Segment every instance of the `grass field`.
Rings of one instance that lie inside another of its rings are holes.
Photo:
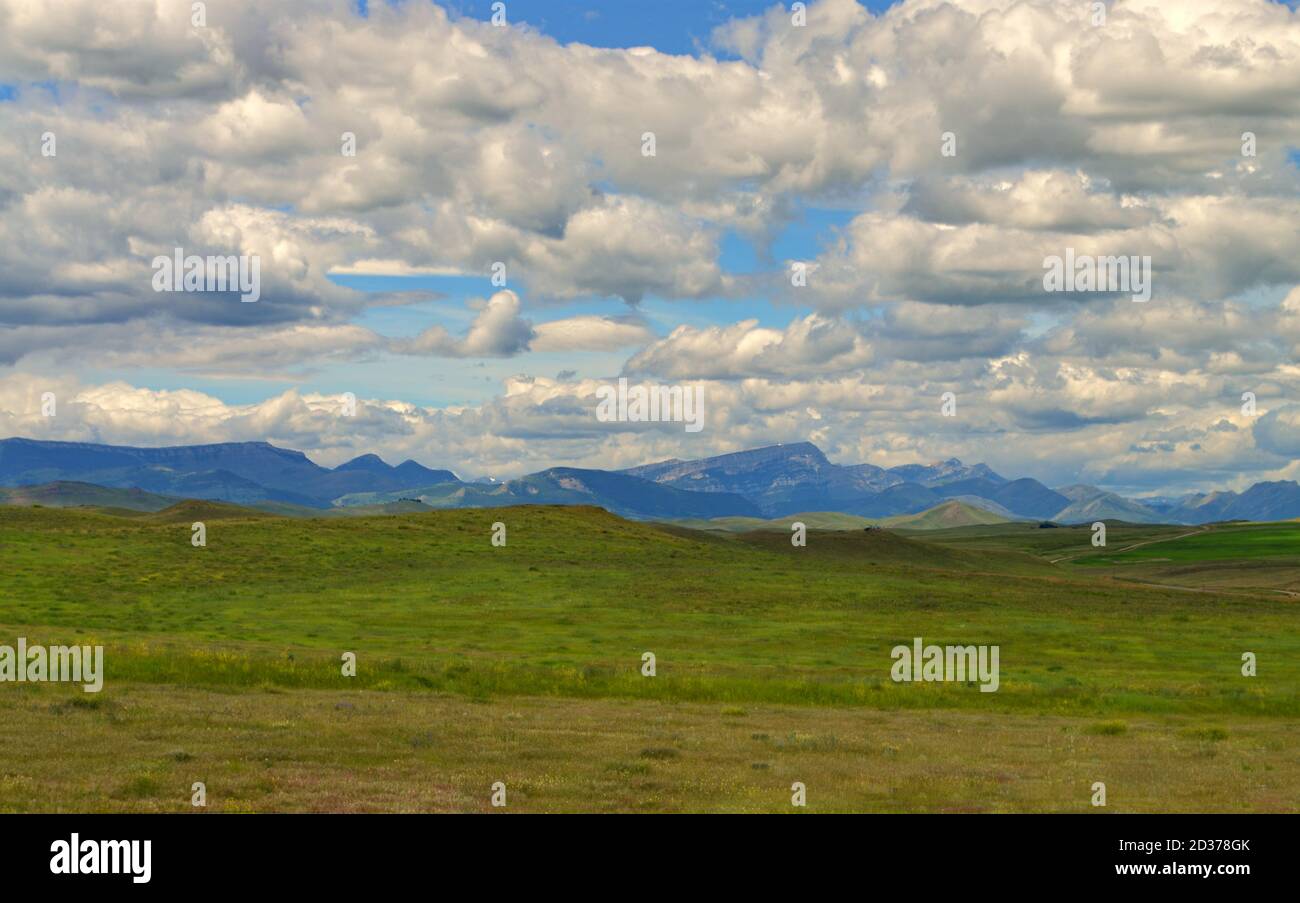
[[[68,685],[0,684],[0,811],[189,809],[190,781],[207,780],[210,810],[475,810],[485,808],[493,780],[512,788],[508,810],[790,811],[790,783],[804,781],[813,811],[1069,811],[1087,809],[1091,782],[1107,781],[1111,810],[1296,811],[1299,785],[1294,738],[1300,723],[1300,608],[1271,587],[1157,586],[1116,575],[1124,569],[1211,562],[1240,576],[1288,561],[1300,524],[1225,527],[1177,540],[1195,527],[1111,527],[1107,549],[1092,549],[1086,528],[1041,529],[1015,524],[901,535],[889,531],[811,532],[805,549],[775,531],[723,535],[627,522],[595,509],[534,507],[304,521],[190,502],[180,508],[126,517],[73,509],[0,508],[0,643],[91,643],[105,646],[106,688],[96,695]],[[999,645],[1002,683],[994,694],[971,683],[893,683],[890,650],[919,636],[927,643]],[[207,525],[207,548],[189,544],[194,519]],[[1258,677],[1241,676],[1241,655],[1258,656]],[[357,676],[341,675],[342,653],[356,653]],[[507,524],[507,546],[490,544],[496,521]],[[656,655],[656,676],[640,673],[645,651]]]
[[[1108,527],[1106,548],[1090,546],[1091,528],[1084,526],[1043,530],[1027,525],[1008,525],[998,528],[976,528],[931,532],[925,539],[957,549],[1019,549],[1069,567],[1086,568],[1088,572],[1123,582],[1149,583],[1196,591],[1214,590],[1225,593],[1277,594],[1300,599],[1300,524],[1293,522],[1272,523],[1227,523],[1195,527],[1113,524]]]
[[[771,530],[789,533],[794,523],[802,521],[808,529],[821,530],[862,530],[875,522],[867,518],[835,512],[812,512],[780,518],[768,519],[738,516],[703,519],[683,519],[669,522],[675,525],[714,533],[736,533],[760,530]]]
[[[898,530],[932,530],[974,525],[1009,524],[1009,519],[958,501],[949,501],[921,513],[881,518],[870,518],[836,512],[811,512],[770,519],[736,516],[707,519],[683,519],[669,522],[676,525],[709,532],[722,533],[749,532],[759,530],[790,531],[794,523],[802,523],[809,529],[836,531],[862,530],[868,527],[878,526]]]

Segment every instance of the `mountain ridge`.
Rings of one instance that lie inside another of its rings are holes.
[[[317,509],[394,504],[413,499],[432,507],[489,507],[519,503],[596,505],[636,519],[734,517],[776,518],[816,511],[876,519],[917,515],[954,501],[998,518],[1080,523],[1105,520],[1151,523],[1201,524],[1221,520],[1286,520],[1300,517],[1300,485],[1293,481],[1260,482],[1239,493],[1228,490],[1140,500],[1082,484],[1053,489],[1030,477],[1008,479],[984,464],[966,465],[957,458],[884,468],[869,463],[836,465],[812,442],[779,444],[690,460],[670,459],[615,471],[558,466],[503,482],[464,482],[450,469],[432,469],[409,459],[394,468],[376,454],[362,454],[331,469],[314,463],[305,453],[259,441],[151,448],[11,437],[0,441],[0,488],[63,486],[45,491],[54,498],[71,483],[141,492],[164,498],[190,498],[240,504],[286,505]],[[89,489],[76,489],[72,497],[93,496]],[[35,498],[31,491],[6,498]]]

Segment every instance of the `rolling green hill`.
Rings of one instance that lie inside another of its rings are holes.
[[[1236,523],[1209,525],[1159,540],[1133,543],[1108,543],[1108,548],[1078,559],[1073,563],[1118,580],[1227,592],[1269,592],[1300,600],[1300,524],[1280,522],[1276,523]]]
[[[829,531],[862,530],[876,523],[872,519],[835,512],[810,512],[781,518],[767,519],[751,517],[722,517],[710,519],[680,519],[665,522],[692,529],[725,533],[736,533],[757,530],[774,530],[788,533],[795,522],[803,522],[808,529]]]
[[[1028,530],[1019,523],[921,532],[810,530],[803,549],[780,529],[721,534],[629,521],[591,507],[528,506],[351,517],[289,518],[230,506],[192,502],[133,519],[78,509],[0,507],[5,592],[0,595],[0,640],[105,646],[105,690],[93,697],[65,684],[0,688],[0,759],[6,762],[0,809],[186,810],[190,780],[207,779],[213,808],[228,810],[472,809],[498,772],[522,811],[647,807],[655,811],[787,807],[791,780],[813,780],[827,804],[872,811],[937,811],[977,789],[993,810],[1086,810],[1089,782],[1099,770],[1120,775],[1127,807],[1293,809],[1298,770],[1287,739],[1300,721],[1300,608],[1282,598],[1242,590],[1194,592],[1117,580],[1098,566],[1049,559],[1090,549],[1087,530]],[[973,683],[896,683],[889,650],[916,637],[935,644],[990,644],[1001,648],[1001,687],[985,694]],[[1259,679],[1239,675],[1241,650],[1259,655]],[[860,792],[862,769],[896,787]],[[190,546],[191,521],[207,523],[207,547]],[[507,545],[492,545],[493,522],[507,525]],[[356,677],[340,673],[344,652],[356,655]],[[641,673],[646,652],[656,657],[656,676]],[[954,731],[979,742],[953,743]]]
[[[1190,563],[1227,560],[1290,559],[1300,560],[1300,527],[1283,522],[1271,524],[1225,524],[1198,531],[1181,530],[1179,538],[1118,549],[1111,542],[1108,549],[1088,558],[1088,564],[1121,563],[1157,560]]]
[[[119,509],[125,511],[158,511],[177,502],[176,498],[158,495],[137,489],[119,489],[72,481],[57,481],[40,485],[6,488],[0,487],[0,505],[60,507],[97,507]]]
[[[708,520],[696,519],[685,519],[669,521],[679,526],[715,532],[744,532],[754,530],[775,530],[788,532],[795,522],[802,522],[809,530],[844,531],[862,530],[875,526],[907,530],[934,530],[976,525],[997,525],[1009,523],[1009,519],[960,501],[948,501],[920,513],[882,518],[870,518],[835,512],[813,512],[772,519],[745,517],[721,517]]]
[[[1012,548],[967,548],[879,531],[809,532],[807,548],[794,548],[782,531],[755,531],[726,538],[624,520],[596,508],[543,506],[351,518],[283,518],[218,503],[187,502],[144,518],[120,518],[68,509],[0,508],[0,548],[5,548],[9,587],[0,602],[0,622],[43,634],[92,633],[114,637],[118,675],[149,679],[166,675],[215,684],[270,681],[330,686],[331,676],[301,663],[361,643],[371,659],[403,659],[403,671],[389,676],[397,685],[422,686],[410,675],[423,674],[433,688],[479,692],[607,693],[708,699],[752,697],[793,703],[914,704],[920,700],[886,681],[864,697],[862,684],[882,677],[881,651],[916,634],[1030,644],[1006,689],[980,706],[1075,709],[1101,705],[1107,684],[1133,687],[1129,705],[1165,708],[1217,706],[1214,694],[1180,697],[1179,665],[1216,650],[1222,605],[1171,592],[1114,585],[1079,566],[1059,565]],[[1259,628],[1261,644],[1300,643],[1287,627],[1300,613],[1284,606],[1238,598],[1232,606]],[[659,647],[687,680],[640,684],[617,663],[644,648]],[[1098,619],[1105,623],[1115,651],[1090,665],[1072,659],[1073,635]],[[1078,687],[1042,697],[1064,655]],[[974,703],[947,687],[924,698],[935,705]],[[226,670],[204,651],[215,642],[243,664]],[[189,546],[191,521],[207,522],[207,548]],[[508,546],[491,546],[491,524],[507,524]],[[135,651],[139,641],[165,639],[169,653]],[[296,648],[297,666],[267,652]],[[1154,664],[1152,642],[1170,651]],[[1152,697],[1139,686],[1164,686]]]
[[[382,503],[333,507],[325,509],[305,507],[273,502],[259,503],[252,507],[257,510],[289,517],[312,518],[346,518],[401,514],[426,513],[435,509],[415,499],[403,498]]]
[[[178,524],[190,525],[196,522],[203,522],[223,520],[250,520],[274,517],[270,512],[221,502],[200,500],[183,500],[163,509],[143,516],[138,520],[153,523]]]
[[[935,530],[974,526],[998,525],[1008,523],[1009,519],[963,502],[950,501],[917,514],[897,516],[879,521],[880,525],[891,529],[910,530]]]

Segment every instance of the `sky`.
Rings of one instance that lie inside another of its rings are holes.
[[[560,465],[610,468],[811,440],[835,462],[889,466],[954,458],[1060,486],[1083,483],[1145,496],[1300,478],[1300,20],[1292,5],[1264,0],[1115,0],[1104,5],[1058,0],[816,0],[804,6],[754,0],[507,0],[495,23],[493,0],[210,2],[171,0],[0,0],[0,435],[154,446],[254,439],[301,450],[330,467],[366,452],[498,479]],[[597,392],[624,377],[632,384],[698,387],[705,428],[598,419]],[[176,252],[257,259],[261,297],[248,304],[229,291],[155,291],[156,259]],[[1148,260],[1150,300],[1134,301],[1137,288],[1056,290],[1043,282],[1051,260]]]

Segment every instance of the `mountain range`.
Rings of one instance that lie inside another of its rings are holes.
[[[310,507],[329,507],[335,499],[350,493],[386,490],[459,481],[450,470],[430,470],[410,460],[393,468],[374,455],[363,455],[333,469],[318,466],[299,451],[281,449],[264,442],[229,443],[161,448],[145,448],[11,438],[0,441],[0,486],[22,486],[58,481],[77,481],[107,487],[134,488],[157,494],[249,504],[279,502]]]
[[[833,512],[873,519],[915,515],[955,501],[1001,518],[1077,523],[1111,520],[1134,522],[1198,524],[1224,520],[1280,520],[1300,518],[1300,485],[1293,481],[1262,482],[1240,493],[1224,491],[1171,498],[1132,499],[1084,484],[1053,489],[1032,478],[1007,479],[984,464],[966,465],[955,458],[929,465],[911,464],[886,469],[871,464],[835,465],[812,443],[785,444],[686,461],[670,460],[617,471],[556,467],[505,482],[464,482],[451,470],[429,468],[409,460],[393,467],[371,453],[332,468],[318,466],[303,453],[257,442],[150,448],[12,438],[0,440],[0,486],[28,488],[0,495],[0,501],[40,498],[38,487],[61,484],[49,497],[68,498],[67,483],[127,491],[119,508],[140,505],[139,493],[168,498],[192,498],[266,507],[317,509],[383,506],[412,500],[434,508],[551,504],[598,505],[622,516],[639,519],[779,518],[802,512]],[[87,488],[85,504],[112,504]]]

